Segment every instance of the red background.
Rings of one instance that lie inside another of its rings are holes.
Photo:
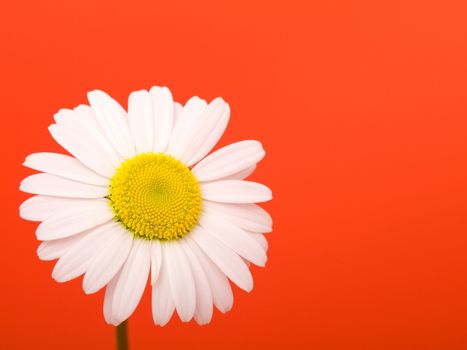
[[[129,323],[131,350],[156,349],[425,349],[467,349],[467,21],[465,1],[242,1],[134,1],[126,4],[114,1],[37,1],[4,3],[0,16],[1,53],[1,206],[2,216],[0,348],[5,349],[113,349],[113,328],[103,322],[101,294],[85,297],[78,280],[64,284],[55,283],[50,276],[53,264],[37,260],[34,224],[18,219],[18,206],[28,195],[18,192],[19,181],[31,172],[20,166],[25,156],[35,151],[60,151],[46,130],[57,109],[85,102],[85,92],[100,87],[125,105],[129,92],[156,84],[169,86],[177,100],[184,102],[193,94],[209,99],[221,95],[231,104],[232,117],[222,144],[245,138],[261,139],[268,153],[253,178],[272,187],[276,199],[265,205],[275,219],[274,231],[270,236],[269,262],[266,269],[254,268],[255,288],[250,295],[235,289],[235,306],[226,316],[216,313],[211,324],[205,327],[174,321],[162,329],[152,325],[148,289]]]

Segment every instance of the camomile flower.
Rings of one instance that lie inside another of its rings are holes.
[[[250,264],[265,266],[267,242],[263,234],[271,231],[272,221],[268,213],[256,204],[272,199],[271,191],[265,185],[245,180],[265,154],[260,142],[251,140],[236,142],[209,154],[224,132],[230,116],[229,105],[219,97],[209,103],[197,97],[192,98],[183,106],[173,101],[171,93],[166,87],[153,87],[149,91],[143,90],[130,93],[127,112],[107,94],[98,90],[88,93],[89,105],[80,105],[73,109],[61,109],[54,117],[55,123],[49,126],[50,135],[72,156],[55,153],[33,153],[26,158],[24,166],[39,171],[21,181],[20,190],[35,195],[20,205],[21,218],[40,222],[35,233],[41,242],[37,254],[41,260],[57,260],[51,276],[58,282],[65,282],[83,275],[83,290],[90,295],[105,287],[104,316],[107,323],[118,326],[134,312],[149,280],[152,290],[152,313],[155,324],[164,326],[176,311],[182,321],[187,322],[194,318],[198,324],[207,324],[211,321],[214,304],[223,314],[232,308],[233,297],[229,280],[248,293],[253,289],[253,281],[249,268]]]

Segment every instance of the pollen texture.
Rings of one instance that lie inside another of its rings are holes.
[[[173,240],[179,239],[189,233],[197,223],[201,210],[201,194],[198,181],[189,169],[183,164],[171,156],[160,153],[143,153],[127,160],[119,167],[111,180],[109,191],[109,200],[115,214],[115,219],[136,236],[144,239]]]

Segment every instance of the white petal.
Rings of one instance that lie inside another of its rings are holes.
[[[95,114],[91,107],[87,105],[81,104],[71,110],[69,109],[61,109],[54,117],[55,122],[77,132],[87,138],[92,139],[98,135],[99,136],[99,140],[105,142],[115,157],[119,157],[116,152],[112,147],[99,123]]]
[[[104,92],[99,90],[95,90],[88,93],[88,99],[93,110],[107,138],[122,157],[126,159],[130,158],[135,155],[135,151],[130,132],[127,118],[127,114],[123,108],[117,102]]]
[[[199,226],[198,226],[190,232],[190,236],[201,248],[208,256],[227,276],[231,280],[240,288],[248,292],[252,290],[253,286],[253,280],[250,271],[241,258],[237,254]]]
[[[111,220],[114,216],[112,209],[106,199],[97,199],[78,202],[71,205],[67,205],[61,210],[57,211],[38,226],[36,231],[36,235],[39,240],[52,240],[67,237],[97,226]]]
[[[114,296],[116,283],[118,279],[120,272],[118,272],[116,276],[112,279],[108,285],[107,285],[105,293],[103,309],[105,321],[109,324],[116,326],[120,324],[123,320],[119,321],[117,321],[112,309],[112,305]]]
[[[122,224],[114,222],[112,230],[113,236],[105,249],[95,255],[89,263],[89,267],[83,279],[83,288],[86,294],[91,294],[97,292],[112,280],[126,260],[132,246],[133,240],[133,235],[123,228]]]
[[[213,312],[213,300],[209,282],[201,264],[193,251],[185,240],[181,238],[180,245],[182,247],[189,262],[195,283],[196,293],[196,300],[195,319],[197,323],[201,325],[208,324],[211,320]]]
[[[37,254],[40,259],[46,261],[54,260],[59,258],[72,248],[72,247],[84,237],[89,234],[93,230],[88,230],[81,233],[65,238],[48,241],[42,241],[37,250]]]
[[[209,283],[213,301],[216,306],[222,313],[226,313],[232,308],[233,302],[233,293],[229,282],[226,276],[198,246],[191,238],[185,236],[184,240],[190,248],[202,266]]]
[[[61,109],[54,115],[54,119],[56,123],[62,125],[67,126],[73,129],[79,128],[83,127],[83,124],[91,127],[91,128],[100,132],[103,130],[98,123],[95,115],[91,107],[87,105],[80,105],[72,109]],[[105,138],[104,134],[101,136]]]
[[[89,105],[82,104],[72,109],[76,116],[77,114],[83,120],[84,120],[89,123],[105,137],[102,129],[93,110]]]
[[[175,306],[173,301],[166,261],[163,260],[161,264],[160,271],[157,279],[152,289],[152,312],[154,323],[157,325],[163,326],[167,324],[171,318],[175,310]]]
[[[150,94],[153,106],[154,126],[155,137],[154,138],[154,146],[153,151],[156,153],[165,151],[169,142],[170,137],[173,125],[174,105],[172,95],[169,89],[165,87],[159,87],[155,86],[150,89]]]
[[[23,165],[32,169],[73,180],[89,184],[104,186],[109,186],[109,179],[101,176],[85,166],[78,160],[75,158],[61,154],[43,152],[45,153],[34,153],[27,156]]]
[[[268,249],[268,242],[267,240],[262,233],[252,232],[248,232],[252,238],[256,240],[259,245],[261,245],[261,246],[266,253]]]
[[[174,102],[173,117],[173,127],[174,127],[180,118],[181,115],[183,111],[183,107],[180,103],[176,102]]]
[[[182,321],[187,322],[194,316],[196,305],[196,291],[192,272],[188,261],[183,250],[177,240],[172,242],[166,242],[162,244],[163,257],[167,267],[167,272],[169,276],[169,280],[173,299],[178,315]]]
[[[74,108],[73,111],[83,120],[95,130],[99,132],[102,137],[102,141],[105,141],[106,145],[111,149],[114,156],[119,159],[123,159],[113,147],[110,142],[105,135],[106,135],[103,129],[98,120],[97,116],[91,106],[82,104]]]
[[[53,196],[80,198],[99,198],[107,196],[108,192],[108,187],[91,185],[78,182],[53,175],[42,173],[29,176],[22,181],[20,185],[20,190],[28,193]]]
[[[61,210],[66,207],[71,207],[75,205],[81,205],[81,202],[89,201],[89,199],[76,198],[58,197],[38,195],[30,198],[23,202],[20,206],[20,217],[27,220],[34,221],[44,221],[48,218],[54,215],[56,212]]]
[[[192,171],[199,181],[210,181],[217,180],[242,171],[253,166],[263,158],[265,153],[260,142],[251,140],[248,140],[235,143],[219,149],[202,160],[193,167]]]
[[[215,214],[223,217],[227,220],[237,225],[243,229],[250,231],[266,233],[272,231],[272,218],[264,209],[254,204],[236,204],[212,202],[205,200],[203,203],[203,212],[215,213]]]
[[[52,276],[57,282],[65,282],[75,278],[86,272],[90,261],[95,254],[105,248],[105,247],[113,233],[110,229],[112,224],[108,223],[93,229],[74,245],[59,259],[54,268]]]
[[[116,169],[119,165],[120,161],[118,156],[103,135],[91,125],[84,122],[78,125],[65,125],[53,124],[48,127],[49,131],[55,140],[59,144],[70,153],[88,167],[101,175],[109,178],[112,177]]]
[[[162,251],[161,244],[159,240],[152,240],[151,243],[151,285],[155,285],[159,275],[162,263]]]
[[[150,96],[148,92],[144,90],[133,92],[130,94],[128,104],[128,117],[130,129],[132,134],[137,153],[152,152],[154,141],[154,125],[153,110]]]
[[[241,256],[256,265],[264,267],[267,261],[267,257],[262,247],[246,232],[237,226],[214,215],[210,215],[206,213],[200,219],[199,224],[211,234],[228,247]]]
[[[185,105],[180,116],[178,116],[172,132],[166,153],[180,160],[184,152],[189,148],[195,132],[206,116],[204,113],[207,107],[207,102],[197,97],[192,97]]]
[[[203,199],[219,202],[230,203],[255,203],[268,201],[272,199],[272,193],[270,189],[264,185],[255,182],[236,180],[227,180],[223,181],[219,181],[200,184]]]
[[[58,112],[54,115],[54,119],[57,124],[66,125],[70,126],[71,125],[75,125],[76,122],[80,122],[80,120],[74,117],[76,117],[74,114],[72,109],[63,108],[58,110]]]
[[[220,98],[215,98],[209,105],[206,112],[206,116],[200,125],[190,144],[190,148],[184,153],[181,159],[187,166],[191,166],[199,161],[207,155],[217,143],[226,129],[230,115],[230,106]]]
[[[253,166],[238,172],[222,178],[218,180],[242,180],[248,177],[255,171],[256,167],[256,165],[253,165]]]
[[[117,280],[113,297],[112,306],[112,311],[117,321],[120,322],[127,319],[133,312],[137,306],[143,294],[148,278],[150,266],[150,243],[142,239],[135,239],[132,248],[126,261],[122,268]]]

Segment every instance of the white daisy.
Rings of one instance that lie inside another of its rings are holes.
[[[149,278],[152,288],[152,314],[156,325],[166,325],[175,310],[185,323],[193,318],[200,324],[210,323],[214,306],[224,313],[232,309],[233,297],[228,279],[246,292],[254,288],[249,263],[265,266],[267,242],[263,234],[271,231],[272,221],[268,213],[254,203],[269,201],[272,197],[271,192],[265,185],[243,180],[254,171],[256,164],[266,155],[260,142],[251,140],[238,142],[209,153],[221,137],[228,123],[230,111],[228,104],[219,97],[208,104],[198,97],[191,98],[183,107],[173,100],[168,88],[154,87],[148,91],[143,90],[130,93],[127,112],[114,100],[101,90],[88,93],[89,105],[80,105],[73,109],[62,109],[54,117],[55,123],[48,128],[53,138],[73,156],[54,153],[33,153],[26,158],[24,166],[42,172],[23,179],[20,190],[35,195],[20,206],[20,217],[33,221],[41,221],[35,234],[41,242],[37,252],[41,260],[58,260],[51,275],[56,281],[65,282],[84,274],[83,287],[86,294],[95,293],[105,286],[104,315],[108,323],[118,326],[132,314],[139,302]]]

